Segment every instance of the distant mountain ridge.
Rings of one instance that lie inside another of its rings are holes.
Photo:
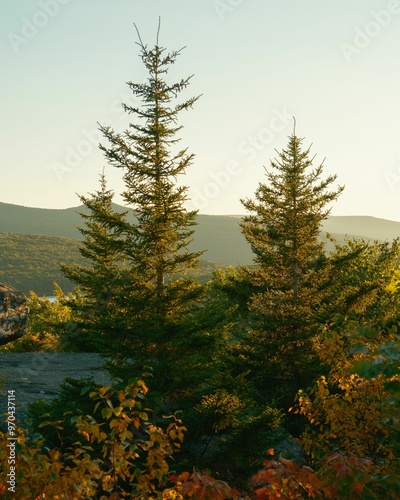
[[[24,234],[38,234],[50,236],[57,236],[78,239],[80,239],[80,232],[74,227],[81,224],[81,218],[77,212],[83,207],[74,207],[66,209],[45,209],[28,207],[0,202],[0,232],[4,232]]]
[[[19,206],[0,202],[0,232],[35,235],[42,235],[69,238],[81,240],[82,236],[77,227],[84,227],[84,222],[79,214],[87,212],[85,205],[66,209],[44,209]],[[190,246],[191,251],[197,251],[208,250],[202,257],[210,261],[230,265],[248,264],[252,262],[252,253],[249,245],[240,231],[239,224],[239,219],[229,216],[221,216],[199,215],[194,240]],[[125,207],[114,204],[114,211],[127,211]]]
[[[361,237],[365,239],[380,240],[387,240],[391,241],[400,237],[400,222],[369,216],[331,216],[324,222],[323,226],[324,230],[330,233]]]
[[[23,234],[38,234],[81,239],[81,235],[77,228],[82,226],[82,219],[78,212],[87,212],[85,205],[63,209],[47,209],[28,207],[0,202],[0,232],[11,232]],[[400,236],[400,222],[367,216],[331,216],[323,223],[323,230],[335,234],[358,236],[367,238],[383,240],[387,239],[391,240]],[[203,228],[209,226],[210,231],[216,236],[216,228],[225,223],[231,228],[237,229],[239,215],[209,215],[199,214],[198,219],[199,225],[196,232],[203,234]],[[118,211],[125,211],[126,207],[114,204],[114,209]]]
[[[51,237],[55,238],[54,245],[58,248],[65,244],[64,254],[65,261],[69,261],[76,256],[76,240],[81,240],[82,236],[77,227],[85,226],[79,212],[87,212],[85,205],[64,209],[44,209],[27,207],[0,202],[0,233],[8,233],[7,238],[3,237],[3,243],[11,240],[9,235],[31,235]],[[193,241],[190,246],[191,251],[199,251],[206,250],[202,258],[210,262],[228,265],[247,265],[253,263],[253,256],[250,246],[240,231],[240,216],[220,215],[207,215],[199,214],[197,219],[198,223]],[[343,241],[345,235],[368,240],[392,240],[400,236],[400,222],[366,216],[331,216],[323,223],[323,230],[336,238],[339,242]],[[4,247],[0,267],[4,269],[4,255],[8,255]],[[126,211],[125,207],[114,205],[115,211]],[[46,250],[51,247],[50,240],[46,239]],[[37,244],[43,244],[43,239],[36,238]],[[16,238],[17,244],[21,246],[22,238]],[[67,238],[74,241],[59,241],[59,238]],[[34,243],[31,238],[28,243],[31,248]]]

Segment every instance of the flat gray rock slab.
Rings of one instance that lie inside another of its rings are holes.
[[[96,353],[31,353],[14,353],[0,354],[0,428],[4,428],[6,418],[3,414],[7,411],[7,390],[15,390],[16,416],[19,421],[23,421],[28,403],[41,399],[49,401],[58,395],[60,386],[66,377],[70,377],[76,379],[92,377],[102,385],[108,385],[111,381],[107,372],[101,369],[103,362],[102,358]]]

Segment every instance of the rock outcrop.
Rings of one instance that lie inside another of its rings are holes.
[[[28,300],[26,296],[12,287],[6,284],[0,283],[0,345],[3,345],[13,341],[21,337],[27,333],[28,329],[28,308],[27,304]]]
[[[60,394],[60,386],[66,377],[77,379],[93,378],[98,383],[102,385],[110,385],[112,381],[107,372],[102,369],[104,361],[98,353],[78,353],[28,352],[26,353],[0,353],[1,378],[0,383],[0,430],[5,431],[5,419],[1,417],[7,410],[7,390],[14,390],[16,407],[15,416],[19,424],[24,424],[27,410],[29,403],[40,399],[49,402]]]

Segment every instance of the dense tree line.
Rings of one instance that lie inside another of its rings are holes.
[[[399,308],[398,275],[399,243],[321,241],[322,223],[344,188],[333,186],[336,176],[323,177],[323,164],[314,165],[314,158],[293,129],[286,146],[272,162],[253,198],[241,201],[248,213],[240,226],[254,253],[254,265],[215,271],[213,278],[202,284],[190,276],[202,253],[188,250],[194,234],[196,212],[186,210],[187,189],[180,180],[194,157],[178,144],[178,116],[195,105],[197,98],[178,100],[191,79],[170,83],[166,74],[180,52],[167,53],[158,43],[151,50],[140,41],[141,57],[149,75],[145,84],[128,83],[132,93],[142,101],[142,107],[125,106],[125,111],[135,119],[122,134],[108,127],[100,127],[108,144],[100,146],[109,163],[123,172],[125,202],[137,213],[134,221],[113,209],[113,193],[102,174],[98,190],[81,200],[87,210],[83,215],[81,254],[85,263],[63,266],[64,274],[77,285],[77,297],[61,298],[59,306],[70,312],[66,320],[60,319],[52,333],[69,349],[95,349],[104,356],[107,369],[115,378],[114,388],[98,388],[93,381],[68,382],[59,398],[49,405],[34,404],[31,414],[34,430],[40,428],[45,439],[57,453],[55,461],[71,471],[70,455],[60,459],[70,446],[84,447],[85,439],[92,444],[86,453],[77,447],[76,467],[89,477],[102,478],[94,498],[148,497],[183,498],[182,485],[162,494],[171,463],[188,490],[206,481],[220,493],[214,498],[236,498],[237,492],[201,475],[188,477],[185,471],[194,467],[209,468],[236,487],[247,488],[251,473],[260,498],[279,498],[274,493],[297,494],[306,478],[309,496],[334,499],[359,494],[359,498],[394,498],[398,473],[398,419],[393,415],[399,404],[398,341]],[[55,431],[47,416],[68,430],[68,436]],[[112,460],[112,452],[124,458],[124,473]],[[272,456],[282,452],[283,458],[264,462],[266,451]],[[305,463],[317,468],[317,475],[300,466]],[[174,422],[166,425],[164,415],[170,415]],[[70,407],[75,417],[63,412]],[[108,473],[102,474],[99,459]],[[47,413],[45,425],[40,414]]]

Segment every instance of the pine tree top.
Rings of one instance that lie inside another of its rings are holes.
[[[255,254],[255,262],[262,266],[272,265],[276,267],[279,260],[284,267],[295,261],[303,265],[307,262],[312,262],[323,250],[323,246],[318,240],[321,230],[322,221],[327,218],[331,209],[328,205],[336,200],[344,188],[340,187],[332,191],[327,190],[336,179],[336,175],[328,176],[325,180],[321,180],[324,161],[314,167],[315,156],[310,158],[311,145],[307,150],[302,148],[302,140],[293,133],[289,138],[287,147],[281,151],[277,151],[278,156],[271,161],[271,169],[265,172],[266,182],[259,184],[254,199],[246,199],[241,201],[250,214],[244,217],[241,227]]]

